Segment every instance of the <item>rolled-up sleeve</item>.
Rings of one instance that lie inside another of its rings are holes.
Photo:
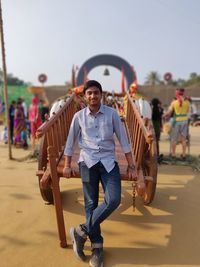
[[[129,144],[127,135],[125,129],[117,112],[114,112],[113,115],[113,119],[114,131],[118,139],[124,153],[129,153],[131,150],[131,145]]]
[[[65,147],[64,151],[64,155],[71,156],[72,156],[74,149],[75,143],[80,131],[79,119],[77,115],[77,113],[76,113],[73,118],[71,123],[68,136]]]

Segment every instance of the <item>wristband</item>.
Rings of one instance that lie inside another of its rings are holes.
[[[135,166],[133,165],[129,166],[131,165],[128,165],[128,169],[135,170]]]

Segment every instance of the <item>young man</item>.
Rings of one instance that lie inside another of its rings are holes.
[[[176,156],[176,146],[179,140],[180,142],[181,140],[182,148],[182,154],[181,156],[184,161],[186,158],[187,136],[188,138],[188,119],[190,104],[188,100],[187,100],[185,96],[185,92],[184,88],[177,88],[176,91],[176,98],[171,104],[167,112],[164,116],[165,117],[166,117],[173,113],[173,118],[171,134],[172,150],[172,157],[175,158]]]
[[[85,206],[86,222],[75,228],[70,228],[70,235],[72,239],[74,252],[79,259],[85,260],[85,255],[83,251],[85,242],[88,236],[91,242],[92,253],[90,265],[96,267],[103,267],[103,239],[101,232],[100,224],[117,208],[121,200],[121,182],[119,168],[115,156],[115,150],[114,133],[115,133],[121,145],[126,157],[128,165],[128,175],[130,179],[137,179],[137,175],[135,169],[130,146],[123,126],[121,122],[120,118],[115,109],[101,104],[102,94],[102,87],[96,80],[89,80],[84,86],[84,93],[88,106],[75,114],[72,121],[64,153],[65,155],[65,163],[63,171],[64,177],[70,178],[73,173],[71,166],[71,159],[76,138],[79,137],[80,154],[79,163],[80,172],[82,180]],[[99,182],[101,182],[104,192],[104,199],[103,203],[98,204],[99,196]]]

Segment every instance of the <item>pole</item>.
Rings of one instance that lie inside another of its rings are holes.
[[[10,129],[10,127],[9,110],[8,95],[7,75],[6,62],[5,50],[4,41],[3,23],[2,13],[2,9],[1,0],[0,1],[0,31],[1,45],[2,61],[3,71],[4,89],[5,108],[6,118],[6,123],[8,134],[8,147],[9,159],[12,159],[11,140]]]

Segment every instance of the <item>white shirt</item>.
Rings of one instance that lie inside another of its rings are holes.
[[[107,171],[110,172],[114,168],[116,159],[115,152],[115,148],[114,135],[115,133],[120,143],[124,153],[127,153],[131,151],[131,147],[128,140],[124,127],[118,114],[115,109],[101,104],[99,111],[95,114],[91,113],[90,109],[87,107],[79,111],[74,115],[70,128],[69,133],[64,152],[64,155],[72,156],[75,144],[77,137],[79,137],[80,155],[79,162],[84,161],[88,168],[90,168],[100,161],[101,161]]]

